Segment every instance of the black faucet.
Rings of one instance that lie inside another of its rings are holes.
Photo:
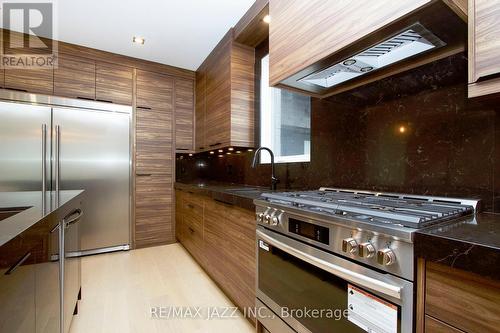
[[[266,147],[261,147],[255,150],[252,164],[252,168],[256,168],[257,164],[257,158],[261,150],[265,150],[269,152],[271,159],[271,190],[276,190],[277,184],[280,181],[275,177],[274,156],[272,150]]]

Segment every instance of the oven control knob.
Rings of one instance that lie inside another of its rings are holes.
[[[258,223],[262,223],[264,219],[264,214],[262,213],[257,213],[256,215],[256,219]]]
[[[270,224],[271,220],[271,215],[267,214],[266,214],[264,218],[264,223],[269,224]]]
[[[271,220],[271,223],[269,223],[273,226],[277,226],[279,223],[279,218],[277,216],[273,216]]]
[[[366,242],[361,244],[360,243],[358,252],[360,257],[368,258],[372,258],[375,254],[375,252],[376,252],[374,247],[370,242]]]
[[[358,245],[355,239],[351,238],[347,238],[342,241],[342,251],[346,253],[352,254],[356,252],[358,248]]]
[[[387,248],[385,249],[379,250],[377,253],[377,262],[381,265],[388,266],[395,263],[396,259],[396,257],[394,253],[391,249]]]

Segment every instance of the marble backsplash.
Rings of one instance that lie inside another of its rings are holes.
[[[276,172],[280,182],[277,188],[288,189],[315,189],[324,186],[434,195],[483,198],[483,209],[500,213],[500,104],[494,101],[483,102],[467,100],[467,63],[464,55],[457,55],[381,81],[324,100],[312,99],[311,140],[311,161],[307,163],[289,163],[276,165]],[[222,159],[205,154],[177,157],[176,176],[177,181],[210,180],[264,186],[270,185],[270,165],[263,165],[251,169],[252,151],[240,154],[225,155]]]

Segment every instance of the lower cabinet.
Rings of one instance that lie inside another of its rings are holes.
[[[184,191],[176,190],[176,234],[178,239],[189,252],[234,303],[241,309],[255,306],[255,233],[256,225],[254,212],[217,201],[205,196]]]
[[[424,261],[419,258],[418,273],[420,277],[417,293],[424,308],[417,306],[417,332],[437,333],[470,332],[500,332],[500,313],[497,308],[500,303],[500,281],[482,277],[478,275],[443,265]]]

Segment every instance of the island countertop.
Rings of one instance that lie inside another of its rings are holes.
[[[57,210],[63,207],[74,200],[80,198],[84,191],[82,190],[69,190],[67,191],[52,192],[32,191],[10,192],[0,192],[0,213],[9,214],[4,219],[0,220],[0,247],[42,220],[48,217]],[[6,213],[10,211],[18,211],[16,214]]]

